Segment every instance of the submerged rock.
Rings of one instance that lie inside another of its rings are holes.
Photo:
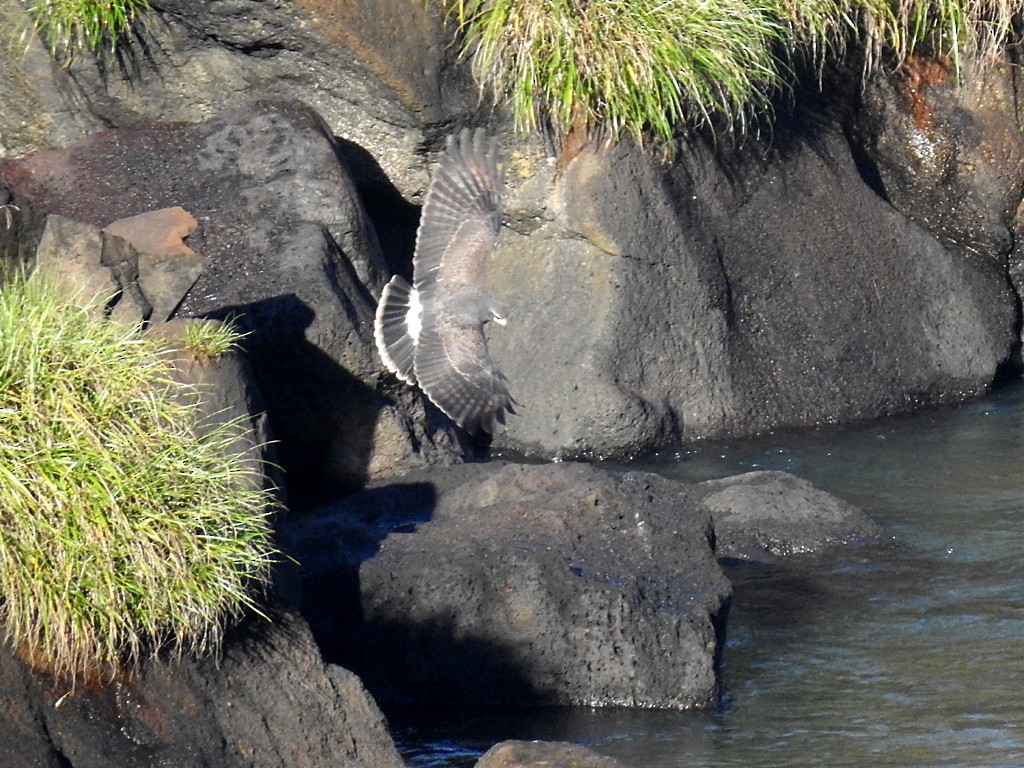
[[[563,742],[523,741],[506,741],[498,744],[487,751],[475,764],[475,768],[622,768],[622,763],[612,758],[604,756],[582,746]]]
[[[770,560],[795,554],[820,553],[838,546],[878,542],[885,536],[884,529],[858,508],[790,473],[778,471],[759,471],[701,483],[695,487],[696,495],[713,516],[716,542],[716,553],[719,557],[752,560]]]

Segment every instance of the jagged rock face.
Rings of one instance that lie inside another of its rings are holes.
[[[933,59],[913,57],[897,72],[887,76],[878,73],[865,85],[864,106],[851,128],[851,138],[869,167],[880,192],[892,205],[968,262],[988,262],[997,274],[1008,274],[1015,295],[1020,297],[1024,280],[1024,219],[1021,200],[1024,195],[1024,140],[1019,99],[1021,79],[1020,68],[1007,62],[966,62],[961,84],[950,68]]]
[[[293,102],[253,105],[199,124],[150,124],[136,129],[102,132],[70,148],[0,163],[0,174],[18,208],[11,215],[31,223],[41,212],[92,227],[68,253],[101,245],[95,229],[158,209],[179,205],[196,220],[179,257],[169,256],[142,270],[143,253],[135,270],[139,286],[153,295],[136,303],[150,307],[155,302],[180,317],[200,316],[234,320],[247,336],[244,342],[272,422],[294,502],[363,484],[367,477],[431,460],[456,460],[462,453],[452,429],[439,422],[428,427],[420,409],[419,427],[407,413],[417,407],[408,400],[401,411],[382,397],[377,387],[382,370],[372,342],[373,292],[386,273],[376,236],[330,134],[314,111]],[[184,296],[158,301],[146,281],[162,271],[187,291]],[[70,226],[53,216],[45,227],[25,224],[44,245]],[[166,262],[187,257],[192,271],[171,270]],[[110,255],[105,244],[102,251],[115,268],[125,259]],[[105,274],[97,251],[90,262]],[[124,273],[125,293],[136,290]],[[136,322],[150,315],[136,309]]]

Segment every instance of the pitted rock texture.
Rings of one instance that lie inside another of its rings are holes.
[[[717,694],[716,665],[730,587],[714,558],[710,516],[688,498],[686,486],[646,473],[619,474],[571,463],[551,465],[465,465],[406,476],[401,484],[372,489],[320,513],[292,521],[284,535],[304,568],[304,608],[324,649],[355,668],[378,699],[394,704],[434,702],[470,704],[576,704],[686,708],[711,704]]]

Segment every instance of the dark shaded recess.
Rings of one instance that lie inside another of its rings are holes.
[[[291,552],[299,559],[302,582],[301,610],[326,660],[356,671],[378,703],[388,713],[413,712],[429,701],[445,710],[458,710],[471,705],[481,687],[508,701],[534,705],[543,698],[512,661],[507,650],[491,642],[460,637],[452,621],[433,620],[414,625],[364,621],[359,573],[360,564],[374,557],[387,535],[409,533],[432,518],[438,491],[431,483],[421,482],[370,488],[346,500],[343,515],[336,512],[318,537],[300,533],[302,527],[323,525],[313,518],[294,520],[285,531],[281,543],[287,550],[297,534],[307,542],[300,552]],[[319,549],[308,546],[311,539],[322,543]],[[432,694],[430,680],[438,682]]]
[[[683,144],[697,142],[711,149],[717,169],[732,183],[738,186],[774,159],[781,166],[808,145],[824,158],[829,158],[823,139],[839,126],[850,143],[851,153],[862,181],[883,200],[889,201],[880,175],[875,163],[853,138],[852,126],[862,107],[864,50],[852,43],[841,61],[831,57],[823,62],[806,59],[791,61],[792,73],[789,87],[773,96],[770,110],[748,116],[747,131],[738,134],[719,121],[710,129],[704,128],[682,138]],[[787,54],[780,51],[779,60],[787,60]]]
[[[483,689],[490,698],[529,708],[553,704],[549,694],[536,688],[525,672],[517,667],[508,649],[497,643],[462,636],[454,617],[451,621],[424,622],[413,625],[382,623],[363,624],[357,630],[363,642],[359,652],[341,663],[358,674],[385,714],[411,714],[427,705],[442,711],[475,711],[496,706],[489,702],[483,705],[472,703]]]
[[[381,404],[378,394],[307,339],[305,333],[315,316],[313,311],[295,295],[283,295],[244,305],[227,306],[207,314],[207,318],[233,322],[237,330],[245,335],[241,344],[252,367],[264,402],[285,477],[290,508],[295,512],[324,502],[351,488],[340,488],[326,482],[323,461],[343,461],[351,476],[365,481],[373,445],[373,435]],[[345,454],[340,457],[334,449],[339,445],[345,445]],[[314,423],[317,430],[308,429]]]
[[[740,143],[730,164],[734,171],[751,166],[757,167],[765,161],[756,159],[774,156],[783,166],[805,147],[810,147],[821,157],[827,159],[829,155],[825,139],[839,126],[849,139],[849,128],[862,107],[863,67],[863,51],[851,49],[841,62],[831,58],[822,63],[807,60],[792,62],[794,70],[790,88],[776,95],[772,101],[772,113],[758,121],[750,138]],[[887,199],[879,174],[872,161],[851,143],[851,149],[862,180],[880,197]]]
[[[368,217],[376,232],[391,274],[400,274],[411,282],[412,262],[421,207],[408,202],[393,184],[372,154],[359,145],[339,137],[334,137],[335,151],[342,166],[348,169],[359,193]]]
[[[436,501],[436,489],[427,482],[389,485],[366,490],[349,498],[342,513],[330,514],[330,522],[315,517],[294,519],[282,533],[281,546],[298,561],[302,587],[301,611],[327,661],[342,663],[351,655],[353,631],[363,620],[359,583],[359,566],[377,554],[382,541],[391,533],[408,533],[431,518]],[[295,549],[295,541],[301,538],[304,543],[299,552]],[[309,535],[310,530],[316,531],[318,535]]]
[[[10,191],[0,183],[0,277],[10,271],[29,269],[34,265],[35,255],[45,229],[47,214],[24,197]]]

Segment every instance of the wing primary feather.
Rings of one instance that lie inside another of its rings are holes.
[[[469,282],[481,282],[486,261],[493,249],[500,227],[504,181],[497,164],[497,143],[484,131],[466,129],[455,135],[450,136],[425,198],[414,258],[414,286],[422,291],[438,280]]]

